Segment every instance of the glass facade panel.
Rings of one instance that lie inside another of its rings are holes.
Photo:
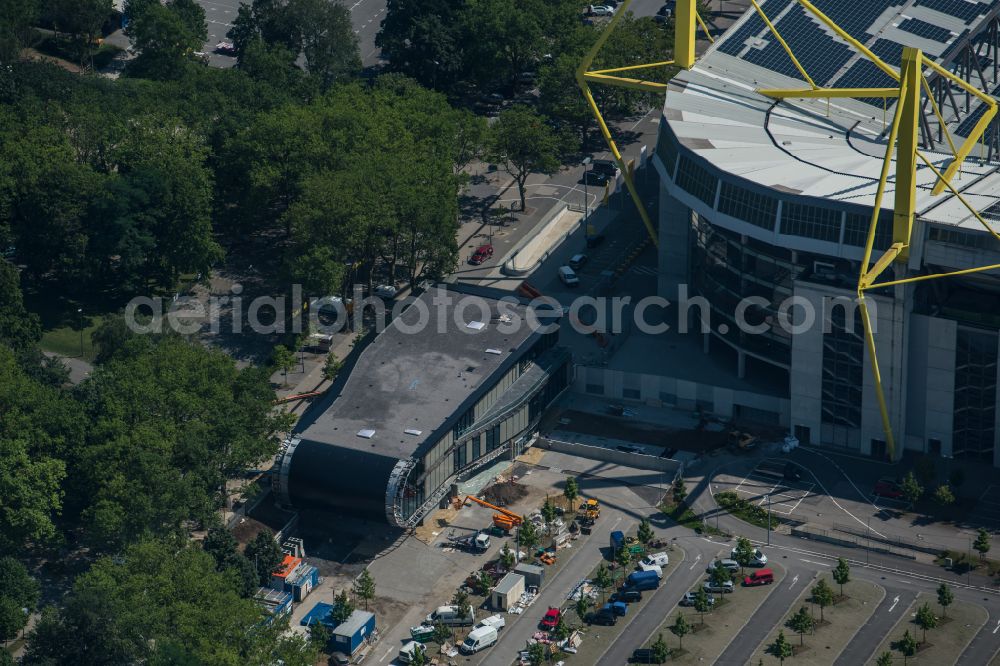
[[[678,172],[675,179],[677,185],[709,206],[714,207],[718,178],[687,155],[682,154],[680,159]]]
[[[774,229],[778,205],[776,199],[741,187],[723,180],[720,193],[718,210],[723,213],[770,231]]]
[[[863,327],[860,317],[856,311],[847,312],[844,307],[833,307],[830,313],[830,331],[823,334],[821,419],[822,423],[821,436],[823,443],[860,448],[860,437],[864,350]]]
[[[957,332],[955,367],[953,430],[953,455],[957,458],[968,458],[992,461],[995,432],[997,349],[997,333],[959,328]]]
[[[845,219],[844,244],[859,247],[865,247],[871,218],[869,214],[853,213],[848,212]],[[885,251],[892,244],[892,214],[883,211],[877,224],[874,248]]]
[[[841,222],[843,215],[841,211],[785,201],[782,210],[781,233],[816,239],[835,243],[840,241]]]

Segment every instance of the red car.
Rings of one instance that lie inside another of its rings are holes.
[[[539,625],[542,630],[552,630],[558,625],[561,614],[561,609],[550,607],[541,621]]]
[[[472,265],[480,265],[490,258],[493,254],[494,251],[492,245],[487,244],[478,247],[467,262]]]
[[[904,497],[904,493],[896,481],[892,479],[884,478],[878,481],[875,485],[873,492],[874,495],[894,499],[900,499]]]

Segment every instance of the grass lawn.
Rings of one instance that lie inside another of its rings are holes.
[[[79,325],[65,325],[47,330],[43,333],[40,345],[42,350],[70,357],[81,357],[81,332],[82,338],[83,358],[88,361],[93,361],[97,351],[91,340],[91,333],[99,327],[104,319],[99,315],[94,316],[85,316],[83,320],[84,327],[81,331]]]
[[[666,501],[660,507],[661,511],[677,523],[694,531],[699,534],[703,534],[723,536],[729,537],[730,535],[721,530],[716,528],[698,516],[688,505],[683,503],[679,504],[674,503],[668,496]]]
[[[568,606],[564,610],[575,620],[569,624],[574,627],[580,626],[584,639],[576,654],[565,655],[562,659],[569,663],[587,665],[599,663],[600,657],[613,643],[637,614],[642,612],[651,597],[665,586],[670,585],[669,577],[684,559],[684,553],[680,548],[666,548],[659,549],[669,554],[669,564],[663,568],[664,577],[657,591],[644,591],[642,601],[629,604],[627,615],[619,620],[615,626],[607,626],[597,625],[587,626],[582,619],[576,618],[573,601],[567,601]],[[600,603],[600,596],[596,602]]]
[[[758,527],[773,529],[785,521],[772,513],[769,518],[767,509],[753,502],[740,498],[734,491],[725,491],[714,494],[714,498],[719,506],[735,517]]]
[[[670,663],[693,664],[713,664],[735,636],[750,619],[772,590],[776,589],[785,576],[785,570],[780,565],[769,563],[775,574],[775,584],[749,588],[737,587],[735,592],[726,595],[714,594],[717,600],[715,610],[705,614],[704,624],[701,624],[701,614],[691,608],[676,607],[669,612],[661,625],[652,635],[654,640],[657,635],[662,634],[673,652]],[[676,620],[678,612],[684,613],[693,631],[682,640],[683,652],[678,652],[678,638],[668,629]]]
[[[906,611],[870,659],[869,664],[874,665],[876,657],[886,651],[892,652],[895,661],[902,664],[904,659],[900,653],[892,649],[892,645],[901,638],[907,629],[919,644],[923,638],[923,631],[914,622],[916,610],[925,603],[929,604],[939,619],[938,627],[927,631],[927,642],[921,644],[916,655],[905,660],[908,665],[937,665],[954,663],[958,655],[963,651],[986,621],[989,615],[983,608],[970,604],[957,601],[947,608],[947,619],[942,623],[940,608],[936,603],[936,595],[920,594]]]
[[[808,584],[780,623],[756,650],[751,663],[756,664],[761,659],[770,664],[774,658],[766,650],[776,639],[780,630],[783,630],[787,639],[794,645],[795,653],[793,661],[794,665],[813,666],[828,666],[833,664],[842,650],[871,616],[885,595],[885,590],[880,586],[861,581],[851,581],[844,585],[844,594],[847,598],[824,609],[825,624],[815,629],[813,634],[806,634],[801,637],[785,624],[803,606],[812,609],[810,602],[811,589],[819,579],[815,579]],[[825,576],[838,596],[841,587]],[[820,616],[819,609],[815,608],[814,617],[818,620]]]

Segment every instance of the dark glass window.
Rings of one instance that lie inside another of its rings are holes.
[[[472,460],[478,459],[482,455],[481,452],[482,435],[480,434],[475,436],[471,439],[472,449]]]
[[[842,213],[837,210],[788,202],[786,202],[782,210],[781,233],[832,242],[839,242]]]
[[[847,213],[845,221],[844,244],[859,247],[864,247],[866,242],[871,219],[870,215],[855,213]],[[892,244],[892,213],[883,212],[880,216],[877,225],[874,245],[874,249],[885,250]]]
[[[675,180],[678,186],[705,203],[710,207],[714,207],[718,179],[706,169],[686,155],[681,155],[678,172]]]
[[[769,230],[773,230],[777,213],[777,200],[773,198],[747,189],[728,182],[723,181],[720,194],[718,210],[723,213],[757,226]]]
[[[993,455],[995,424],[997,356],[997,334],[959,328],[956,342],[953,429],[953,455],[957,458],[970,458],[992,461]]]

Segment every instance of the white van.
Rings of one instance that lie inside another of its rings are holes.
[[[651,554],[646,556],[639,564],[640,569],[644,570],[642,566],[658,566],[662,567],[668,565],[669,561],[668,553],[664,552]]]
[[[563,266],[558,269],[559,279],[567,286],[574,287],[579,285],[579,279],[573,269],[568,266]]]
[[[661,566],[653,564],[640,563],[638,566],[640,570],[644,572],[649,571],[655,571],[659,579],[663,579],[663,572]]]
[[[491,627],[499,631],[505,627],[505,620],[502,614],[495,614],[481,620],[476,626],[476,628],[485,627]]]
[[[411,663],[417,650],[419,650],[426,655],[426,647],[423,645],[415,641],[409,641],[401,648],[398,657],[398,661],[405,664]]]
[[[498,639],[498,634],[497,629],[491,626],[482,626],[471,631],[465,640],[460,646],[460,651],[464,654],[473,654],[479,651],[495,644]]]

